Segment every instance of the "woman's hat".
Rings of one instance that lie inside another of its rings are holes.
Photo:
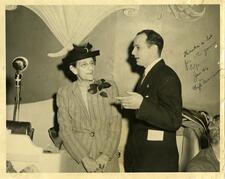
[[[95,57],[99,55],[100,55],[100,54],[99,50],[93,51],[91,51],[92,45],[89,43],[88,43],[84,46],[78,46],[74,44],[73,45],[73,49],[70,51],[68,53],[65,58],[62,59],[64,60],[62,60],[65,65],[69,65],[73,64],[77,61],[87,58],[91,57]]]

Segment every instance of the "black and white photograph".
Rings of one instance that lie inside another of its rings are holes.
[[[83,2],[75,1],[67,4],[51,3],[12,3],[5,2],[2,10],[4,15],[3,62],[3,98],[4,111],[2,120],[5,145],[5,157],[3,157],[3,172],[7,177],[27,175],[18,173],[35,173],[40,179],[42,173],[45,178],[51,178],[51,174],[69,173],[76,176],[85,178],[81,173],[93,173],[87,177],[138,177],[144,173],[143,177],[184,178],[188,175],[194,178],[200,177],[223,178],[224,174],[224,26],[223,20],[224,3],[220,1],[208,1],[200,0],[171,3],[168,1],[139,3],[129,2],[125,3],[101,2]],[[120,176],[115,173],[125,174]]]

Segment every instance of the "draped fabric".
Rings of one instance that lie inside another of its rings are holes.
[[[125,9],[130,9],[135,11],[137,9],[138,11],[138,6],[127,6],[97,5],[93,6],[89,5],[67,5],[61,6],[53,5],[55,6],[37,5],[27,5],[26,7],[30,9],[38,15],[42,19],[62,45],[63,49],[58,52],[54,53],[49,53],[48,56],[53,57],[61,56],[66,54],[68,50],[72,50],[72,44],[78,44],[93,30],[95,26],[99,23],[108,15],[118,10]]]
[[[48,56],[52,57],[56,57],[66,55],[67,51],[72,49],[72,43],[79,45],[89,33],[93,30],[96,25],[102,21],[105,17],[114,12],[118,10],[124,10],[124,14],[128,16],[136,15],[139,9],[139,5],[24,5],[28,8],[37,14],[44,22],[62,45],[64,47],[59,52],[49,53]],[[166,8],[176,19],[181,20],[187,19],[192,20],[197,20],[202,17],[205,13],[207,7],[201,6],[200,7],[204,8],[199,11],[195,9],[195,6],[191,5],[163,5],[159,11],[159,18],[162,18],[163,15],[167,15]],[[12,10],[16,9],[16,6],[8,5],[5,10]]]

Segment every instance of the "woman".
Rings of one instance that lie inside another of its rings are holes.
[[[94,72],[96,56],[99,56],[99,51],[91,51],[92,45],[88,43],[86,46],[78,46],[74,45],[74,47],[63,60],[63,63],[68,67],[71,72],[77,76],[77,80],[68,86],[63,87],[58,90],[57,97],[59,131],[59,135],[63,141],[63,145],[72,158],[75,160],[73,168],[75,172],[119,172],[118,157],[118,147],[121,131],[121,118],[116,108],[113,103],[113,97],[118,95],[117,85],[112,81],[107,81],[103,79],[99,80],[94,80]]]

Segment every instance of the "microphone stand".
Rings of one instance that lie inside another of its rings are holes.
[[[15,82],[16,86],[15,84],[16,90],[15,104],[14,106],[13,121],[19,121],[19,112],[21,97],[20,98],[21,87],[21,83],[22,73],[18,71],[17,71],[15,75]]]

